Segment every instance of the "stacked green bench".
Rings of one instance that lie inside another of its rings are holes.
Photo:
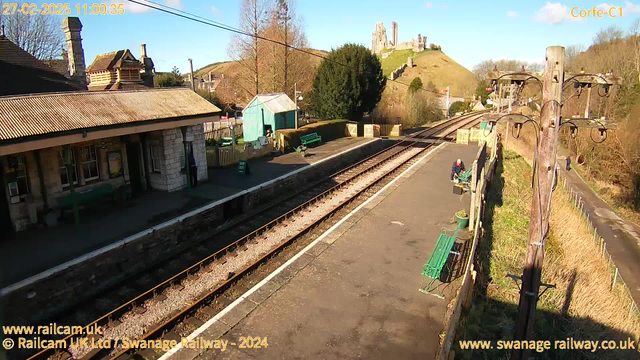
[[[470,169],[462,173],[457,176],[458,180],[462,183],[469,183],[471,180],[473,168],[470,168]]]
[[[98,202],[99,201],[107,199],[112,200],[115,190],[111,183],[103,184],[93,187],[85,189],[75,189],[75,198],[78,205],[86,205]],[[70,194],[57,198],[57,204],[60,209],[71,209],[73,206],[72,195]]]
[[[449,255],[452,251],[453,246],[457,238],[458,231],[461,229],[458,226],[453,232],[453,235],[450,236],[446,233],[452,231],[444,228],[438,239],[437,243],[426,264],[424,264],[422,271],[422,278],[420,290],[422,292],[430,294],[435,290],[434,284],[436,280],[440,279],[443,270],[447,261]],[[440,298],[444,298],[443,294],[432,294]],[[424,284],[425,278],[428,278],[426,286]]]

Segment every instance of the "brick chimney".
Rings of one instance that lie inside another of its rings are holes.
[[[69,73],[72,80],[86,89],[87,85],[85,69],[85,62],[81,36],[82,25],[78,17],[67,17],[63,19],[63,28],[67,45],[69,69]]]
[[[141,74],[142,79],[144,84],[149,87],[154,87],[154,66],[153,62],[151,58],[147,56],[146,45],[144,43],[140,45],[141,50],[141,54],[139,60],[142,65],[144,65],[144,69]]]

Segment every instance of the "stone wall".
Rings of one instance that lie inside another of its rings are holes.
[[[181,128],[175,128],[150,133],[148,142],[149,144],[146,150],[150,160],[151,156],[150,146],[161,146],[163,159],[160,163],[160,171],[152,172],[151,165],[151,161],[149,161],[150,181],[153,188],[168,191],[174,191],[187,187],[186,178],[183,141]],[[187,132],[187,141],[192,142],[193,149],[198,171],[198,180],[203,181],[208,179],[204,128],[203,124],[188,127]]]
[[[146,269],[156,266],[177,252],[207,238],[222,224],[230,219],[237,218],[259,205],[267,203],[283,195],[299,189],[313,181],[328,175],[384,148],[390,146],[393,142],[378,140],[308,168],[294,175],[249,192],[209,206],[205,210],[179,221],[168,222],[109,246],[106,251],[87,259],[82,259],[31,283],[17,287],[6,294],[7,289],[3,289],[3,294],[0,300],[3,304],[6,324],[18,324],[28,320],[36,322],[45,321],[50,317]]]

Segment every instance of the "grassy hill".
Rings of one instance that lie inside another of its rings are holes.
[[[408,57],[413,57],[414,61],[414,67],[410,69],[406,69],[401,77],[396,80],[408,84],[416,77],[420,77],[425,86],[430,81],[434,83],[439,90],[450,86],[451,96],[472,96],[475,92],[477,81],[475,75],[470,71],[440,51],[426,50],[415,54],[410,48],[409,50],[394,51],[388,58],[381,60],[384,74],[388,75],[394,70],[407,61]],[[406,92],[406,87],[389,82],[386,91],[396,92],[398,90],[401,92]],[[394,87],[399,88],[394,91]]]
[[[395,51],[388,57],[382,60],[383,72],[387,75],[407,61],[409,57],[413,58],[414,67],[405,69],[404,73],[394,82],[388,81],[380,102],[373,115],[381,121],[400,118],[404,126],[408,128],[421,123],[438,120],[431,115],[414,120],[406,108],[407,100],[408,86],[414,78],[419,77],[423,84],[423,88],[427,88],[429,83],[433,83],[438,91],[450,86],[451,96],[455,97],[459,96],[467,98],[471,98],[475,92],[477,85],[477,78],[473,73],[440,51],[434,50],[427,50],[417,53],[410,50]],[[420,94],[430,98],[429,103],[436,103],[437,94],[423,92]]]
[[[224,62],[218,62],[207,65],[197,70],[195,70],[196,76],[207,74],[210,72],[215,75],[225,74],[225,76],[233,76],[242,70],[241,64],[237,61],[226,61]],[[303,49],[314,54],[322,56],[326,56],[329,54],[327,51],[315,49]],[[316,67],[322,60],[321,58],[316,56],[312,56],[311,58]]]

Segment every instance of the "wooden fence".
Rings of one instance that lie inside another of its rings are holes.
[[[484,225],[482,220],[486,204],[486,197],[489,183],[492,179],[496,169],[497,163],[498,146],[501,146],[499,135],[494,130],[489,140],[481,145],[481,147],[473,164],[475,175],[476,171],[480,176],[473,176],[470,184],[471,190],[471,202],[469,214],[470,220],[469,228],[473,230],[473,241],[469,256],[465,268],[462,284],[457,295],[455,302],[454,310],[447,322],[447,326],[445,334],[436,358],[439,360],[448,360],[455,336],[455,332],[461,316],[463,306],[468,309],[471,304],[473,294],[473,290],[477,274],[474,263],[475,254],[480,240],[484,234]],[[487,151],[490,151],[490,159],[489,166],[485,167]],[[491,149],[487,150],[487,143],[493,146]],[[475,219],[474,223],[471,222]]]
[[[234,124],[234,121],[221,121],[209,123],[204,123],[205,140],[214,140],[218,141],[224,137],[232,137],[232,134],[230,126],[234,126],[235,137],[242,137],[243,133],[243,124],[240,119],[238,122]]]
[[[238,145],[234,148],[233,146],[221,147],[214,146],[212,147],[207,147],[207,161],[208,167],[223,167],[236,164],[241,160],[248,160],[269,155],[276,150],[272,139],[269,139],[267,145],[259,145],[259,141],[244,144],[244,146]]]

